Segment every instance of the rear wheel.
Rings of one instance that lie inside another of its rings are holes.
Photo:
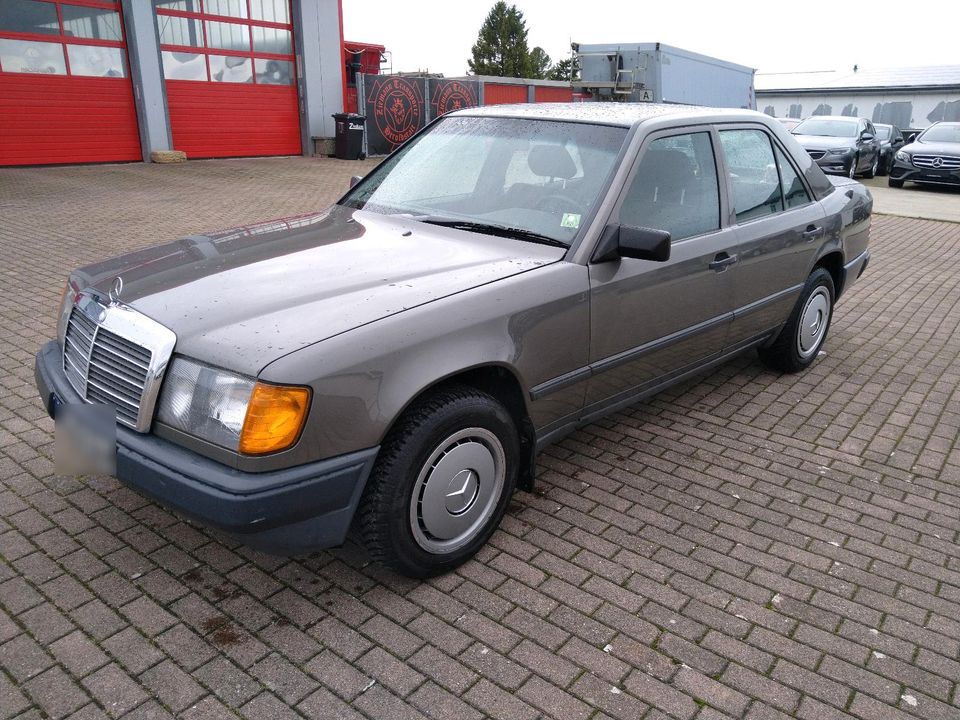
[[[877,175],[881,176],[888,175],[892,167],[892,153],[887,156],[881,156],[879,166],[877,171]]]
[[[868,179],[876,176],[878,172],[880,161],[880,155],[881,154],[877,153],[874,158],[873,162],[869,170],[863,175]]]
[[[520,457],[518,431],[508,411],[490,395],[467,387],[455,386],[437,391],[412,405],[385,440],[361,501],[358,519],[363,539],[372,557],[408,577],[424,578],[452,570],[473,556],[497,528],[515,487]]]
[[[799,298],[785,325],[772,345],[759,350],[759,356],[764,363],[773,369],[789,373],[798,372],[813,363],[825,341],[832,317],[835,289],[832,277],[825,268],[817,268],[809,277]]]

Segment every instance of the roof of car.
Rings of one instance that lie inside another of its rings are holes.
[[[805,120],[818,120],[822,119],[829,120],[857,122],[862,119],[867,119],[854,116],[828,115],[813,115]]]
[[[770,119],[767,115],[750,110],[709,108],[705,107],[670,104],[602,102],[577,102],[573,103],[538,103],[499,105],[469,108],[457,111],[450,115],[525,118],[543,120],[552,120],[624,126],[628,127],[646,121],[667,116],[698,118],[709,116],[716,116],[728,121],[745,120],[756,120],[758,116]]]

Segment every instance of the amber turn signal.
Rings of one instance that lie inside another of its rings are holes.
[[[309,408],[311,392],[310,388],[274,385],[257,382],[251,395],[239,441],[239,453],[251,455],[261,455],[280,451],[288,448],[296,442],[303,427]]]

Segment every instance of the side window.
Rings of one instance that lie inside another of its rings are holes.
[[[779,176],[770,140],[764,131],[751,129],[721,130],[720,137],[727,164],[737,223],[779,212],[783,208]]]
[[[788,160],[780,149],[775,147],[775,154],[780,175],[783,198],[786,209],[801,206],[810,202],[810,198],[800,178]]]
[[[649,144],[624,199],[620,212],[621,224],[669,231],[674,241],[719,229],[719,190],[712,143],[708,132],[699,132],[656,139]]]

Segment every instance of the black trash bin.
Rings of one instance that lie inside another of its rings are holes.
[[[365,116],[354,113],[337,113],[332,116],[335,120],[335,155],[338,159],[361,160],[365,158],[363,151],[363,137],[365,121]]]

